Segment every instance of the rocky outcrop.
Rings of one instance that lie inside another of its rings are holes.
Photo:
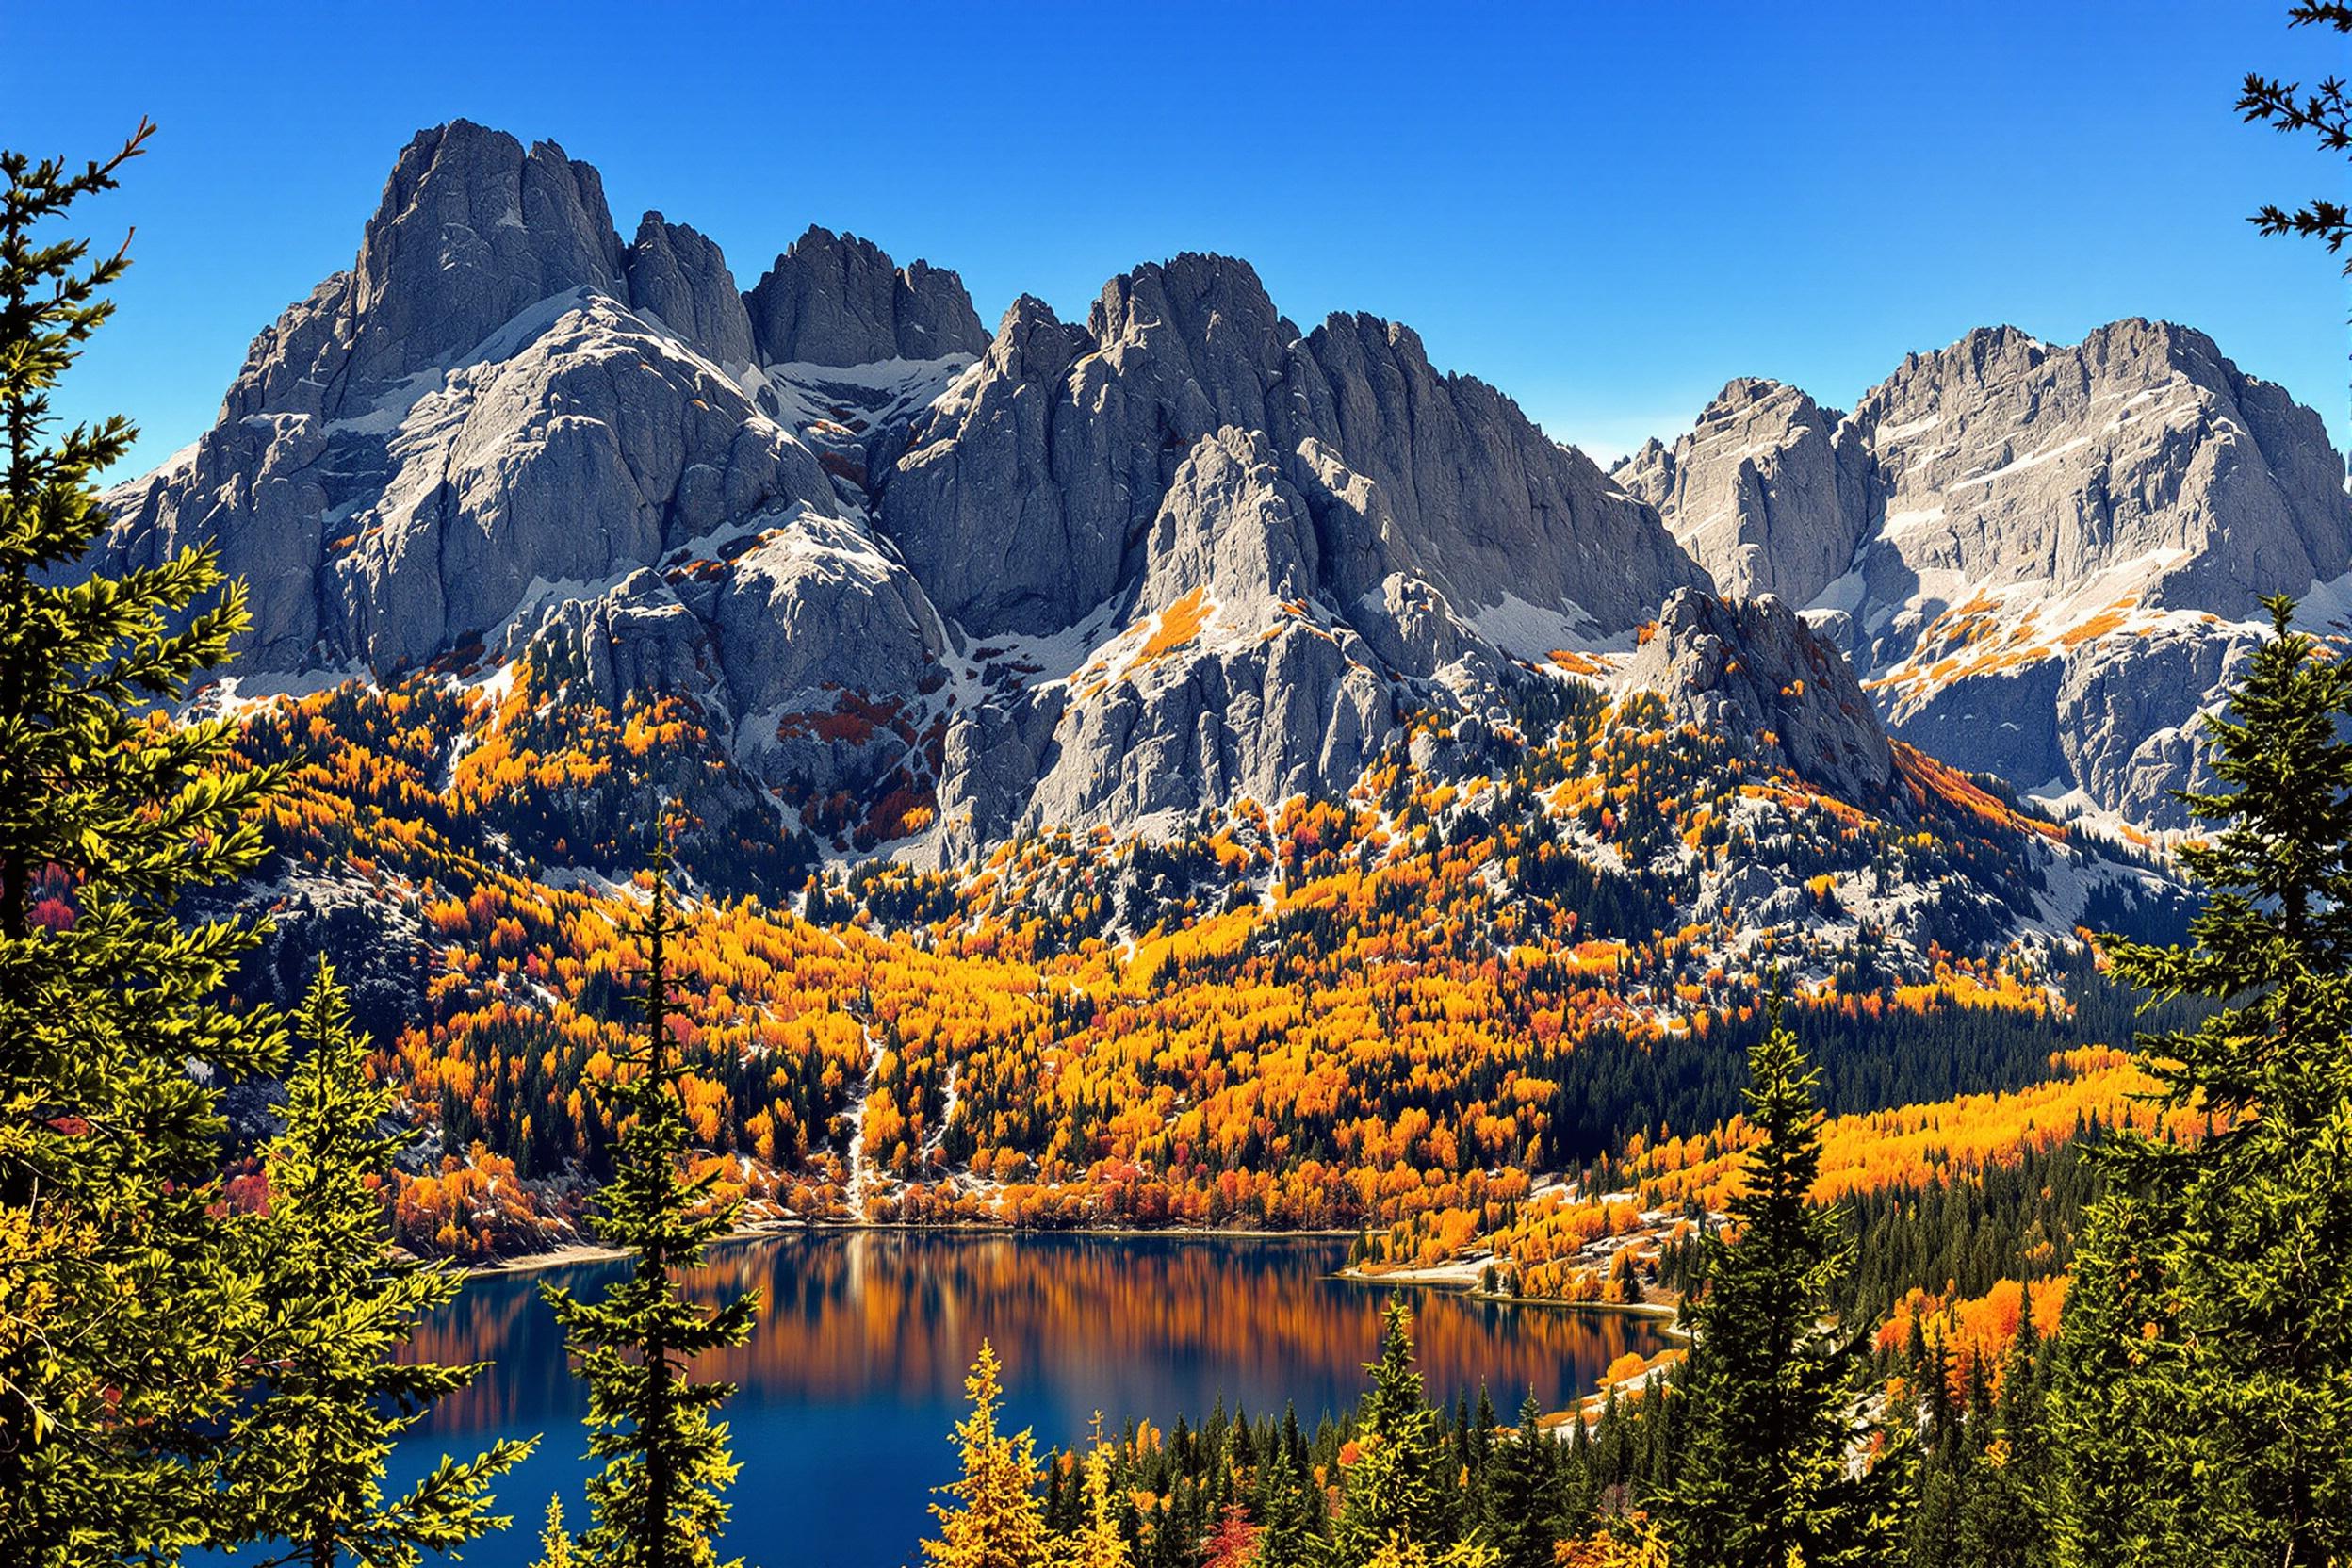
[[[248,664],[272,670],[352,663],[395,670],[486,634],[527,604],[534,584],[596,585],[731,521],[798,503],[831,509],[834,489],[807,449],[698,358],[598,293],[584,291],[538,302],[510,323],[495,355],[445,372],[413,402],[335,421],[293,410],[225,422],[203,438],[188,465],[117,496],[108,549],[120,560],[150,560],[196,539],[219,537],[226,568],[255,584]]]
[[[1849,568],[1868,523],[1863,449],[1836,411],[1824,411],[1802,391],[1772,381],[1744,377],[1729,383],[1671,449],[1653,440],[1617,468],[1615,478],[1627,491],[1657,507],[1679,544],[1706,567],[1723,592],[1737,596],[1772,593],[1796,604],[1809,603]]]
[[[1072,365],[1092,351],[1089,337],[1061,322],[1041,301],[1024,295],[1009,308],[981,362],[954,384],[914,425],[907,449],[881,480],[883,521],[938,609],[972,631],[1050,630],[1071,625],[1112,596],[1121,581],[1126,551],[1124,508],[1114,524],[1107,483],[1084,463],[1085,421],[1071,416],[1065,394]]]
[[[920,260],[901,270],[870,240],[811,225],[744,298],[761,363],[802,363],[844,367],[894,359],[933,360],[955,354],[977,354],[988,345],[988,337],[957,275]]]
[[[1929,589],[1918,613],[1863,627],[1873,665],[1907,657],[1932,620],[1928,607],[1958,601],[1952,577],[1975,589],[2030,582],[2040,592],[2132,594],[2140,605],[2210,612],[2233,621],[2254,614],[2261,596],[2339,577],[2352,563],[2352,510],[2345,502],[2343,466],[2317,415],[2229,363],[2205,335],[2169,324],[2129,319],[2094,331],[2081,345],[2055,349],[2011,328],[1983,330],[1935,354],[1915,354],[1856,406],[1853,423],[1870,455],[1874,532],[1861,564],[1866,600],[1890,607]]]
[[[827,690],[911,695],[946,647],[946,632],[912,578],[861,528],[848,520],[811,515],[767,533],[756,547],[736,557],[710,609],[736,710],[747,715],[832,707]]]
[[[504,660],[527,657],[579,675],[597,700],[616,710],[630,694],[655,692],[706,694],[715,686],[718,664],[711,634],[659,573],[640,568],[600,593],[579,598],[566,597],[540,608],[532,624],[514,623],[497,655]]]
[[[2183,823],[2169,792],[2193,782],[2197,715],[2219,702],[2232,661],[2256,633],[2261,596],[2333,583],[2352,570],[2352,517],[2343,466],[2317,415],[2230,363],[2205,335],[2167,323],[2128,319],[2099,329],[2074,347],[2050,346],[2012,328],[1983,330],[1938,352],[1913,355],[1837,424],[1800,394],[1769,383],[1737,382],[1673,449],[1647,448],[1617,471],[1620,483],[1656,501],[1669,525],[1721,578],[1773,580],[1855,659],[1895,733],[1947,760],[2159,826]]]
[[[1265,436],[1227,426],[1195,444],[1179,466],[1151,529],[1151,563],[1134,619],[1078,677],[1023,818],[1030,825],[1106,821],[1148,825],[1244,796],[1266,802],[1344,792],[1395,735],[1397,683],[1352,627],[1314,614],[1307,606],[1315,585],[1313,530],[1303,497],[1283,479]]]
[[[1882,800],[1893,777],[1893,753],[1875,710],[1841,653],[1812,630],[1784,600],[1771,595],[1730,602],[1695,590],[1683,590],[1666,601],[1654,630],[1613,679],[1617,694],[1656,693],[1677,721],[1726,740],[1767,765],[1783,767],[1835,797],[1867,805]]]
[[[628,299],[632,311],[656,319],[722,367],[749,366],[756,356],[750,319],[743,299],[717,244],[688,225],[667,223],[659,212],[647,212],[625,257]]]
[[[1476,378],[1435,371],[1416,333],[1369,315],[1334,315],[1303,346],[1315,374],[1299,378],[1304,413],[1298,437],[1319,439],[1380,489],[1424,572],[1473,623],[1487,626],[1486,612],[1523,607],[1558,627],[1550,644],[1625,633],[1651,616],[1661,598],[1678,587],[1711,585],[1672,540],[1650,508],[1622,494],[1585,454],[1548,439],[1505,395]],[[1509,615],[1495,620],[1495,634],[1512,652],[1540,661],[1551,649],[1514,638]]]
[[[1317,545],[1306,500],[1278,468],[1277,457],[1264,434],[1229,426],[1197,442],[1176,472],[1154,519],[1146,552],[1148,564],[1136,605],[1139,614],[1165,614],[1195,596],[1206,596],[1259,617],[1318,593]]]

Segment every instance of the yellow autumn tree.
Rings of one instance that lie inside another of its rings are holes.
[[[963,1465],[959,1479],[938,1490],[954,1502],[931,1504],[938,1537],[921,1543],[923,1559],[935,1568],[1041,1568],[1050,1560],[1052,1542],[1037,1488],[1041,1473],[1029,1429],[1007,1436],[997,1429],[1003,1401],[1002,1368],[991,1346],[985,1339],[965,1382],[972,1412],[954,1429]]]
[[[1671,1568],[1671,1558],[1663,1539],[1642,1512],[1635,1511],[1611,1521],[1607,1527],[1586,1537],[1560,1542],[1556,1554],[1557,1568]]]
[[[1097,1439],[1084,1462],[1083,1496],[1084,1512],[1080,1528],[1065,1539],[1060,1558],[1065,1568],[1131,1568],[1131,1555],[1118,1525],[1112,1503],[1113,1482],[1111,1449],[1100,1437],[1101,1415],[1097,1413]]]

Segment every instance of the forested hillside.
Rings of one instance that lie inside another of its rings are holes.
[[[695,1135],[776,1217],[1357,1228],[1519,1200],[1535,1178],[1720,1124],[1737,1109],[1738,1066],[1774,973],[1809,1020],[1843,1110],[2031,1086],[2076,1044],[2114,1038],[2129,1014],[2065,915],[2160,925],[2185,906],[2155,859],[2041,819],[1906,748],[1884,797],[1856,806],[1672,718],[1658,700],[1561,678],[1525,696],[1507,729],[1464,736],[1431,717],[1348,799],[1211,812],[1163,840],[1055,833],[1017,839],[976,866],[937,872],[874,859],[753,894],[696,896],[675,955]],[[502,690],[428,673],[386,692],[354,684],[242,710],[241,754],[289,773],[268,815],[271,859],[239,902],[280,926],[240,984],[255,999],[284,994],[323,947],[350,977],[382,1071],[433,1136],[400,1188],[400,1233],[414,1244],[474,1258],[525,1251],[567,1236],[606,1164],[611,1127],[598,1103],[625,1022],[635,865],[653,806],[702,742],[691,704],[605,710],[526,663]],[[691,878],[744,826],[709,824],[682,840]],[[549,856],[606,864],[609,874],[551,871]]]

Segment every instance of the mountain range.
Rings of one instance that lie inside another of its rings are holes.
[[[1686,434],[1604,469],[1481,381],[1437,369],[1409,327],[1353,314],[1300,331],[1242,260],[1186,253],[1110,279],[1079,323],[1024,296],[988,332],[956,273],[811,227],[745,289],[709,237],[652,212],[623,240],[590,166],[460,121],[402,150],[354,259],[258,335],[213,428],[153,473],[117,487],[91,569],[123,570],[207,539],[249,586],[254,625],[196,707],[241,714],[244,756],[287,766],[265,873],[228,897],[274,920],[239,988],[284,1001],[330,950],[411,1113],[433,1133],[402,1189],[402,1234],[446,1251],[540,1246],[598,1177],[597,1082],[627,1025],[630,879],[666,816],[701,919],[676,961],[707,1098],[697,1131],[789,1214],[1386,1221],[1462,1196],[1341,1186],[1403,1157],[1433,1172],[1594,1157],[1628,1127],[1702,1129],[1736,1111],[1736,1041],[1776,980],[1807,1006],[1847,1110],[2023,1086],[2115,1019],[2082,929],[2176,932],[2190,903],[2164,851],[2197,736],[2280,590],[2322,624],[2352,597],[2352,506],[2320,420],[2184,327],[2124,320],[2059,349],[2001,328],[1910,360],[1844,414],[1771,381],[1734,381]]]
[[[154,473],[115,490],[104,564],[122,567],[206,536],[251,586],[255,618],[226,691],[252,694],[432,666],[493,672],[560,644],[597,693],[662,690],[692,698],[791,830],[821,801],[921,799],[856,843],[949,865],[1045,825],[1160,832],[1205,806],[1347,792],[1424,707],[1498,723],[1511,683],[1568,672],[1607,678],[1678,592],[1778,596],[1851,662],[1885,727],[1929,755],[2142,827],[2180,825],[2168,792],[2194,779],[2193,729],[2251,640],[2262,594],[2288,590],[2332,611],[2352,570],[2352,504],[2320,419],[2185,327],[2123,320],[2063,349],[2000,328],[1907,360],[1845,415],[1772,381],[1735,380],[1671,447],[1654,441],[1610,471],[1545,435],[1499,390],[1436,368],[1409,327],[1341,314],[1304,333],[1281,314],[1246,261],[1188,253],[1110,279],[1080,324],[1024,295],[988,335],[956,274],[813,226],[745,291],[709,237],[651,212],[622,240],[593,167],[461,121],[419,135],[400,155],[354,259],[258,335],[213,428]]]

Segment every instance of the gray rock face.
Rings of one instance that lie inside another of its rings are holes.
[[[1317,544],[1305,499],[1281,474],[1272,448],[1262,434],[1228,426],[1196,443],[1175,474],[1153,523],[1147,553],[1148,564],[1137,605],[1138,614],[1165,613],[1193,596],[1208,596],[1261,615],[1286,602],[1305,600],[1317,590]]]
[[[371,395],[374,390],[471,349],[536,301],[580,286],[612,290],[622,270],[618,243],[596,171],[571,160],[551,141],[525,148],[512,136],[459,121],[418,135],[402,153],[367,231],[353,273],[351,304],[354,324],[345,401]]]
[[[1615,477],[1629,492],[1658,508],[1679,544],[1706,567],[1723,591],[1739,596],[1772,592],[1796,604],[1809,603],[1849,568],[1867,522],[1864,453],[1837,412],[1822,410],[1804,392],[1773,382],[1745,377],[1729,383],[1671,449],[1653,440],[1617,469]]]
[[[1438,374],[1412,329],[1362,315],[1336,315],[1303,345],[1315,373],[1294,377],[1304,410],[1297,438],[1317,437],[1380,490],[1427,574],[1471,620],[1517,601],[1592,635],[1623,633],[1648,619],[1663,597],[1679,587],[1711,587],[1706,573],[1676,547],[1649,507],[1622,494],[1585,454],[1549,440],[1504,394],[1472,377]],[[1510,651],[1540,660],[1550,648],[1512,645]]]
[[[1893,777],[1893,754],[1875,710],[1842,655],[1805,625],[1786,602],[1772,596],[1729,602],[1702,592],[1684,589],[1666,601],[1654,632],[1613,679],[1616,693],[1653,692],[1663,697],[1675,719],[1711,734],[1731,738],[1770,765],[1779,765],[1838,798],[1868,804],[1882,798]]]
[[[749,366],[755,355],[750,318],[743,298],[717,245],[690,226],[667,223],[659,212],[647,212],[624,259],[629,306],[642,315],[648,312],[715,363],[726,367]]]
[[[807,363],[845,367],[893,359],[927,360],[983,351],[989,340],[957,275],[922,261],[901,270],[871,241],[811,225],[744,298],[761,363]]]
[[[545,608],[533,627],[513,626],[500,652],[503,657],[542,656],[558,645],[582,673],[590,690],[615,709],[629,694],[652,691],[705,694],[714,687],[717,664],[710,633],[657,572],[641,568],[595,596],[565,599]]]
[[[1107,484],[1081,466],[1081,437],[1084,423],[1064,413],[1065,378],[1091,343],[1081,331],[1063,325],[1043,302],[1024,295],[1010,307],[980,363],[957,379],[915,426],[906,450],[884,479],[883,521],[938,609],[975,632],[1057,629],[1081,618],[1117,590],[1125,560],[1124,523],[1108,525]]]
[[[945,647],[945,631],[907,572],[886,556],[864,530],[843,519],[808,516],[772,532],[735,561],[711,611],[736,710],[748,716],[790,707],[830,709],[829,688],[891,694],[912,694]]]
[[[2146,605],[2208,611],[2233,621],[2254,613],[2261,595],[2337,578],[2352,564],[2352,510],[2344,498],[2343,467],[2316,414],[2295,405],[2279,388],[2243,375],[2204,335],[2165,323],[2128,320],[2099,329],[2075,348],[2052,348],[2010,328],[1984,330],[1936,354],[1915,355],[1857,405],[1853,420],[1872,459],[1871,503],[1876,530],[1863,565],[1866,592],[1883,607],[1924,587],[1919,615],[1894,615],[1871,637],[1873,664],[1906,657],[1930,622],[1926,610],[1959,600],[1945,573],[1974,588],[2022,583],[2068,595],[2095,586]]]
[[[1068,695],[1063,687],[1054,686],[1008,702],[989,702],[958,710],[945,738],[939,809],[943,827],[939,858],[950,863],[968,860],[1015,832],[1051,753],[1055,730],[1066,710]]]
[[[1913,355],[1838,424],[1796,392],[1766,383],[1735,383],[1674,449],[1647,448],[1617,472],[1722,579],[1773,581],[1853,652],[1895,732],[1961,766],[1992,770],[2157,826],[2182,823],[2168,791],[2192,783],[2195,718],[2220,699],[2222,676],[2253,632],[2262,594],[2305,592],[2352,571],[2352,505],[2319,416],[2227,361],[2205,335],[2169,324],[2127,319],[2095,331],[2081,345],[2054,348],[2010,328],[1983,330],[1938,352]]]
[[[197,538],[219,536],[226,567],[254,583],[254,624],[247,662],[272,670],[358,662],[384,671],[416,663],[488,632],[527,603],[533,583],[588,585],[612,579],[731,520],[798,501],[830,509],[833,487],[801,442],[755,410],[740,390],[604,296],[585,291],[551,301],[516,325],[512,352],[451,370],[413,404],[332,421],[301,411],[251,416],[219,426],[200,442],[193,461],[117,497],[108,549],[124,562],[150,559]]]
[[[1305,608],[1313,579],[1314,535],[1303,498],[1283,478],[1263,435],[1228,427],[1197,442],[1180,464],[1152,528],[1151,565],[1133,622],[1098,656],[1102,674],[1081,673],[1025,814],[1030,825],[1178,817],[1245,795],[1264,802],[1344,792],[1393,737],[1396,689],[1363,639],[1345,624],[1328,624]]]
[[[1339,317],[1305,338],[1277,311],[1247,263],[1189,253],[1108,284],[1078,334],[1032,299],[1009,310],[988,354],[920,421],[882,489],[883,521],[938,606],[974,632],[1047,632],[1076,623],[1141,574],[1143,537],[1185,453],[1224,426],[1263,432],[1276,450],[1348,471],[1354,503],[1315,513],[1320,549],[1342,568],[1343,597],[1368,592],[1410,558],[1467,618],[1517,601],[1547,624],[1606,634],[1636,626],[1669,589],[1706,580],[1642,504],[1616,491],[1590,460],[1544,437],[1505,397],[1470,378],[1438,376],[1411,331],[1364,317]]]

